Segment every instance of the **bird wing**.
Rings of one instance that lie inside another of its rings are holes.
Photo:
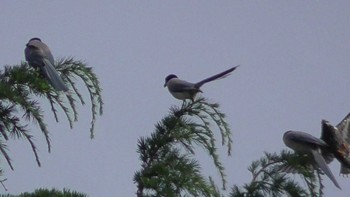
[[[350,174],[350,113],[346,115],[342,121],[336,126],[339,132],[342,139],[342,143],[340,144],[338,150],[337,148],[337,152],[340,156],[341,154],[341,166],[340,173],[343,174],[347,175]]]
[[[350,113],[336,126],[341,133],[344,139],[347,143],[350,143]]]
[[[324,141],[320,139],[315,137],[310,134],[300,131],[294,131],[288,135],[288,138],[290,138],[290,140],[294,141],[294,142],[306,145],[317,145],[322,147],[324,146],[328,146]]]
[[[173,92],[180,92],[193,91],[198,90],[193,83],[188,82],[183,80],[177,79],[179,78],[174,78],[169,81],[167,85],[170,91],[171,90]]]
[[[324,159],[321,154],[320,155],[319,149],[313,150],[315,149],[311,150],[311,151],[316,162],[318,166],[331,180],[334,184],[334,185],[340,189],[341,189],[340,185],[338,183],[333,174],[327,165]]]
[[[232,72],[238,67],[240,66],[238,65],[220,73],[213,76],[207,78],[195,84],[195,87],[199,88],[204,84],[211,81],[224,78],[231,74],[231,72]]]

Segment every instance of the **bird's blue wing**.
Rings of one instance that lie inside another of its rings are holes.
[[[315,137],[310,134],[304,132],[298,131],[293,131],[293,135],[289,135],[289,138],[293,141],[298,143],[309,144],[317,145],[322,146],[328,146],[324,141],[320,139]]]
[[[167,85],[169,89],[170,90],[173,92],[185,92],[198,90],[199,89],[195,88],[194,84],[186,81],[182,80],[175,78],[177,79],[170,79],[172,80]]]

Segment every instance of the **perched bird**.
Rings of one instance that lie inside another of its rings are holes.
[[[330,169],[329,168],[324,158],[323,158],[321,150],[325,148],[328,148],[328,144],[322,140],[315,137],[307,133],[300,131],[286,131],[283,136],[283,140],[286,145],[287,146],[292,149],[297,153],[302,154],[311,154],[313,157],[318,167],[331,179],[335,186],[341,189],[341,188]]]
[[[57,91],[68,91],[68,90],[59,74],[56,70],[54,66],[54,58],[50,50],[46,44],[42,42],[39,38],[33,38],[29,40],[29,41],[26,45],[26,47],[24,51],[25,55],[25,58],[29,65],[35,68],[39,68],[41,72],[41,73]]]
[[[341,164],[340,174],[346,175],[350,174],[350,118],[350,113],[336,126],[331,125],[329,121],[325,120],[322,120],[322,128],[321,139],[328,144],[329,148],[326,150],[329,152],[327,155],[330,159],[331,160],[335,157]]]
[[[199,88],[206,83],[219,79],[224,78],[234,71],[238,66],[229,69],[220,73],[205,79],[196,83],[192,83],[179,79],[176,75],[172,74],[168,75],[165,79],[165,82],[164,87],[168,87],[169,92],[176,98],[180,100],[183,100],[190,99],[194,102],[194,98],[198,92],[202,92]]]

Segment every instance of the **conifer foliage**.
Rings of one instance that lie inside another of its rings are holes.
[[[56,70],[60,73],[63,80],[69,89],[67,93],[61,92],[57,92],[38,71],[31,67],[24,61],[20,65],[6,66],[0,72],[0,152],[7,162],[11,169],[14,169],[9,155],[7,149],[6,141],[13,139],[24,139],[28,141],[33,152],[38,165],[41,165],[34,140],[29,127],[30,124],[37,124],[45,137],[49,153],[51,149],[49,134],[49,129],[45,121],[48,117],[44,117],[44,110],[41,102],[47,100],[51,106],[51,110],[56,121],[59,122],[58,113],[63,112],[68,121],[71,128],[73,127],[73,123],[78,120],[77,104],[85,105],[85,100],[80,92],[79,87],[77,83],[77,79],[81,79],[82,83],[87,89],[89,93],[89,98],[91,102],[91,115],[92,113],[91,123],[90,136],[93,137],[96,118],[98,115],[102,115],[102,108],[103,104],[100,85],[97,77],[90,67],[88,67],[83,62],[75,60],[72,58],[65,58],[56,62]]]
[[[199,161],[195,157],[196,148],[200,147],[206,151],[213,162],[220,175],[223,188],[226,188],[226,175],[217,150],[215,130],[218,130],[221,135],[221,144],[227,146],[227,152],[230,156],[232,142],[230,129],[225,119],[225,114],[220,112],[218,103],[209,103],[205,98],[200,98],[192,102],[185,101],[181,107],[172,107],[168,115],[156,124],[154,132],[148,137],[139,138],[137,150],[140,155],[141,165],[141,170],[135,173],[134,180],[137,186],[137,197],[150,196],[220,196],[218,188],[211,178],[207,178],[203,175]]]
[[[252,163],[248,169],[252,175],[252,180],[248,183],[241,187],[233,186],[229,197],[257,196],[255,197],[278,196],[291,196],[295,197],[308,196],[319,197],[324,195],[323,191],[324,187],[322,183],[322,177],[323,173],[320,169],[316,168],[312,165],[314,161],[311,155],[302,155],[289,152],[291,151],[282,150],[280,154],[274,153],[275,154],[267,153],[260,159],[252,162]],[[294,173],[300,175],[299,181],[295,181]],[[305,188],[300,185],[306,185],[301,183],[303,182],[307,184]]]
[[[224,193],[231,197],[245,197],[249,196],[260,197],[275,196],[273,197],[286,196],[323,196],[322,171],[314,166],[312,157],[305,155],[300,155],[284,150],[279,153],[266,153],[261,159],[254,161],[248,169],[252,176],[252,180],[248,183],[240,187],[236,185],[232,186],[230,191],[225,191],[227,187],[225,170],[220,160],[218,152],[217,141],[218,132],[221,137],[221,144],[226,146],[228,155],[231,155],[232,135],[229,126],[225,120],[225,114],[220,111],[218,103],[210,103],[206,99],[201,97],[193,102],[189,101],[185,101],[181,107],[172,107],[168,115],[155,125],[155,130],[149,137],[141,137],[138,142],[137,152],[139,153],[141,162],[141,169],[134,174],[134,181],[137,187],[137,197],[162,196],[172,197],[183,196],[207,196],[220,197],[225,196]],[[200,163],[195,156],[197,147],[204,149],[213,162],[221,178],[222,187],[218,187],[211,177],[206,177],[202,171]],[[296,173],[301,176],[295,176]]]

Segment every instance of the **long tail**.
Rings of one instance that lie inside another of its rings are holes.
[[[339,188],[340,189],[341,189],[340,185],[338,183],[333,174],[327,165],[321,154],[320,155],[319,150],[312,150],[312,153],[316,162],[317,163],[319,168],[331,179],[335,186]]]
[[[46,78],[47,78],[52,86],[58,91],[64,91],[64,92],[68,91],[68,88],[67,88],[59,74],[49,60],[45,59],[43,60],[45,65],[46,66],[41,67],[41,69]]]
[[[238,67],[240,66],[238,65],[220,73],[205,79],[195,84],[195,87],[198,88],[199,88],[204,84],[211,81],[224,78],[231,74],[231,72],[232,72]]]

